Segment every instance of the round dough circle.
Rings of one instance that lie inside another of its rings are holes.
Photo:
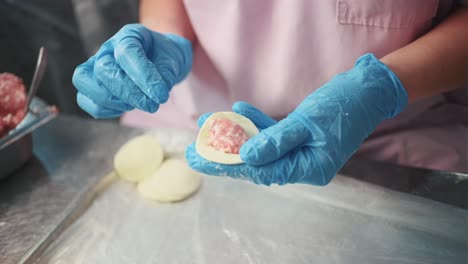
[[[164,156],[160,143],[153,137],[149,135],[141,135],[129,141],[122,146],[116,154],[114,158],[114,167],[117,174],[124,179],[133,182],[138,182],[151,175],[161,166]]]
[[[192,194],[197,191],[201,183],[201,175],[195,171],[191,170],[185,161],[178,159],[169,159],[164,161],[160,168],[155,173],[138,184],[138,189],[142,196],[146,198],[163,202],[173,202],[180,201],[188,197]]]
[[[241,159],[239,154],[226,153],[219,151],[208,145],[210,134],[210,121],[220,118],[226,118],[241,126],[246,132],[249,138],[250,138],[259,133],[259,131],[251,120],[239,114],[232,112],[219,112],[213,114],[205,121],[198,134],[195,147],[198,154],[207,160],[210,161],[222,164],[239,164],[243,163],[242,159]]]

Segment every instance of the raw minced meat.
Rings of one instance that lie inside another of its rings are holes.
[[[6,134],[11,130],[15,128],[23,119],[26,113],[25,109],[26,101],[25,87],[23,83],[22,79],[10,73],[0,73],[0,137]]]
[[[245,130],[239,125],[229,119],[225,118],[220,118],[211,121],[210,128],[210,136],[209,140],[208,145],[219,151],[226,153],[235,154],[239,154],[240,149],[243,144],[248,140],[248,136]]]

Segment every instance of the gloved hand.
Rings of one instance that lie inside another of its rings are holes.
[[[153,113],[157,111],[160,104],[165,103],[168,99],[170,91],[174,85],[184,79],[191,69],[192,61],[192,47],[190,41],[182,37],[172,34],[161,34],[150,30],[140,24],[131,24],[125,26],[117,33],[103,44],[96,54],[77,67],[73,76],[73,82],[78,91],[77,100],[80,107],[96,118],[110,118],[119,116],[124,112],[137,108],[141,110]]]
[[[306,183],[316,185],[326,185],[357,149],[360,145],[381,122],[396,115],[402,111],[408,103],[407,94],[398,78],[390,69],[371,54],[367,54],[358,59],[353,69],[347,72],[337,75],[331,80],[311,94],[291,113],[285,118],[278,122],[246,103],[235,103],[232,110],[252,120],[262,132],[247,141],[240,149],[240,155],[245,164],[233,165],[223,165],[210,162],[198,155],[193,144],[188,147],[186,153],[186,158],[193,169],[206,174],[248,179],[254,183],[268,185],[275,183],[282,185],[288,183]],[[198,124],[203,123],[208,115],[202,115]]]

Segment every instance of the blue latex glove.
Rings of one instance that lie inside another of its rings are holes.
[[[190,41],[182,37],[172,34],[161,34],[150,30],[139,24],[131,24],[125,26],[117,33],[103,44],[96,54],[77,67],[73,76],[73,82],[78,91],[77,98],[78,105],[95,118],[111,118],[119,116],[124,112],[137,108],[144,111],[153,113],[157,111],[160,104],[165,103],[168,99],[170,91],[174,85],[184,79],[191,69],[192,61],[192,47]]]
[[[233,107],[233,111],[243,115],[252,120],[261,131],[258,135],[254,136],[243,145],[240,150],[241,157],[245,164],[235,165],[225,165],[209,162],[197,154],[193,144],[188,147],[186,153],[186,158],[193,169],[206,174],[248,179],[254,183],[268,185],[275,183],[282,185],[288,183],[306,183],[316,185],[326,185],[346,162],[375,128],[383,121],[396,115],[402,111],[407,104],[407,94],[398,78],[390,69],[371,54],[366,54],[357,60],[354,68],[347,72],[337,75],[331,80],[311,94],[291,113],[285,118],[277,122],[247,103],[236,103]],[[199,125],[203,123],[208,115],[203,115],[199,121]]]

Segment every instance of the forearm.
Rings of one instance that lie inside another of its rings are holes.
[[[429,96],[448,91],[468,83],[468,8],[461,8],[432,30],[412,43],[383,57],[381,61],[387,65],[399,77],[408,93],[410,102],[425,98]]]
[[[173,33],[184,37],[188,39],[193,43],[195,42],[196,38],[187,13],[182,0],[140,0],[140,22],[144,25],[152,30],[163,33]]]

